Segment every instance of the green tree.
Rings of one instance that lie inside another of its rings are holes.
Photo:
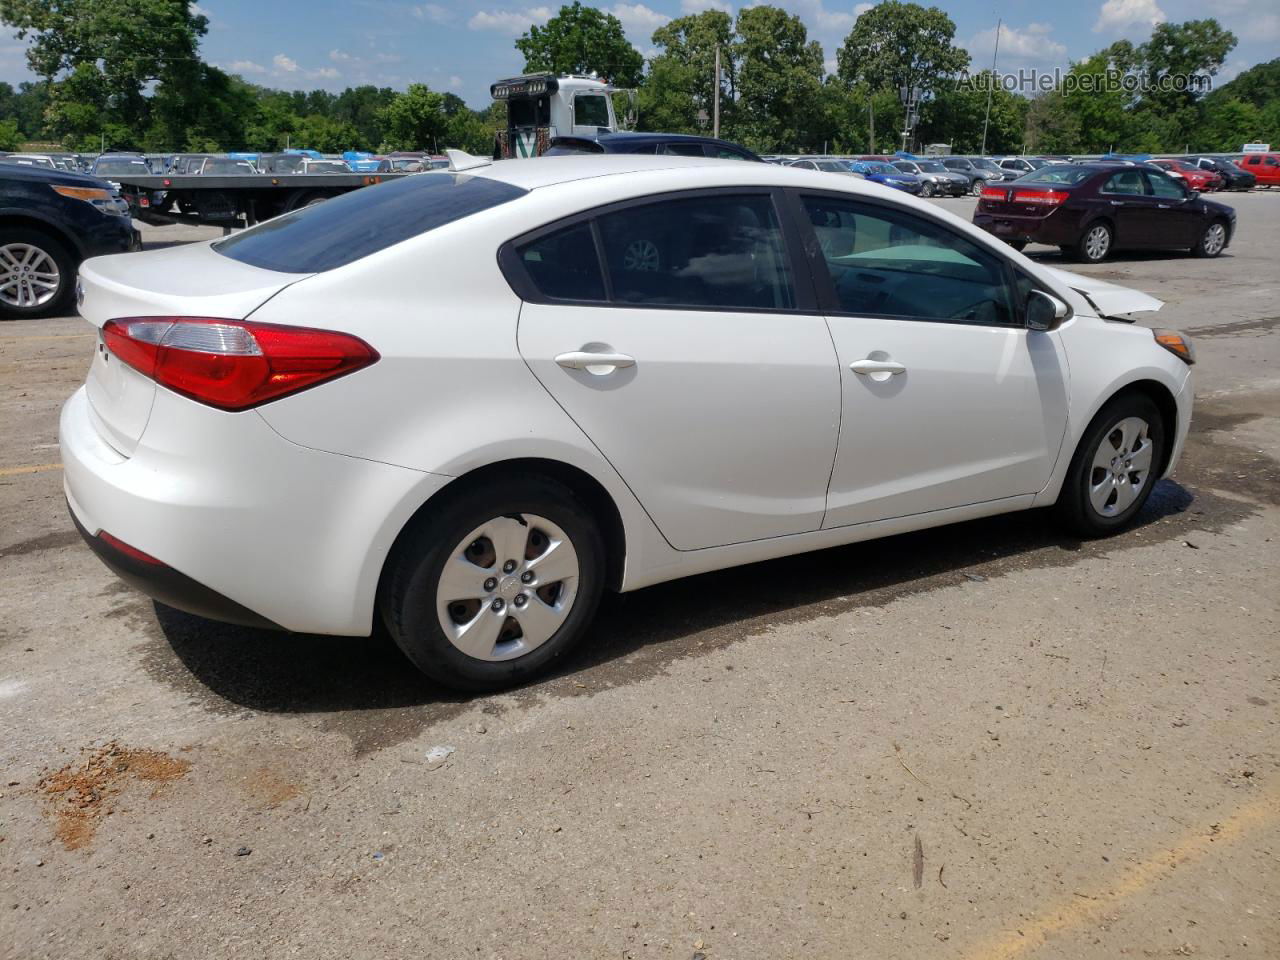
[[[1194,79],[1205,86],[1221,67],[1226,57],[1237,44],[1237,38],[1213,19],[1187,21],[1177,24],[1165,22],[1155,25],[1148,41],[1142,44],[1136,51],[1137,68],[1146,82],[1142,100],[1144,107],[1162,110],[1179,110],[1192,106],[1204,88],[1188,82],[1181,90],[1182,82]],[[1161,89],[1169,85],[1173,89]]]
[[[1027,112],[1025,137],[1026,149],[1034,153],[1047,154],[1069,154],[1078,150],[1081,139],[1080,120],[1059,91],[1051,90],[1040,94],[1030,101]]]
[[[1076,117],[1080,140],[1072,150],[1084,153],[1104,153],[1112,150],[1123,151],[1135,149],[1130,143],[1133,126],[1132,111],[1136,103],[1135,91],[1126,89],[1121,79],[1131,73],[1135,65],[1136,51],[1127,41],[1120,41],[1086,59],[1072,65],[1062,95],[1065,107]]]
[[[1016,153],[1022,151],[1029,103],[1027,99],[1004,88],[989,69],[970,78],[957,82],[944,82],[922,106],[920,120],[915,139],[917,143],[945,142],[951,144],[955,153]],[[990,88],[990,107],[984,152],[983,129],[988,113],[988,88]]]
[[[377,145],[384,135],[379,115],[397,95],[392,88],[363,85],[346,89],[330,102],[327,109],[322,109],[323,100],[308,94],[300,110],[295,106],[295,112],[301,116],[317,113],[351,125],[356,128],[363,143]]]
[[[20,130],[16,119],[11,117],[0,120],[0,150],[12,152],[20,150],[25,140],[24,136]]]
[[[368,146],[360,141],[360,134],[352,124],[316,114],[301,118],[298,123],[296,131],[293,135],[293,146],[309,148],[328,153],[336,153]]]
[[[811,149],[822,146],[820,132],[823,53],[818,42],[808,42],[806,29],[801,19],[775,7],[761,5],[741,9],[736,20],[737,99],[733,128],[734,138],[758,151],[767,152],[783,149]]]
[[[1250,103],[1261,109],[1271,103],[1280,103],[1280,57],[1267,62],[1258,64],[1244,71],[1228,83],[1216,88],[1205,97],[1206,104],[1211,105],[1219,101],[1238,100]]]
[[[424,84],[411,84],[405,93],[396,94],[386,106],[379,111],[378,118],[382,131],[382,148],[390,150],[407,150],[434,149],[446,130],[447,117],[444,112],[444,98],[442,94],[432,91]]]
[[[207,32],[207,17],[194,13],[189,0],[0,0],[0,20],[16,29],[18,38],[31,41],[26,54],[31,70],[52,83],[70,72],[78,89],[94,88],[92,103],[99,109],[99,133],[111,125],[132,128],[131,140],[146,126],[148,102],[145,90],[151,84],[177,80],[181,75],[194,76],[189,67],[197,61],[198,39]],[[60,109],[63,129],[80,136],[88,125],[77,115],[77,103],[71,95],[55,96],[51,109]],[[91,80],[90,71],[99,75]]]
[[[837,55],[838,75],[848,83],[863,82],[872,90],[890,90],[897,92],[902,86],[915,86],[926,92],[938,90],[942,80],[960,73],[971,62],[968,53],[954,45],[955,24],[941,9],[898,0],[884,0],[860,15]]]
[[[593,7],[585,7],[577,0],[571,5],[566,5],[542,27],[534,25],[514,43],[516,47],[525,57],[525,72],[547,71],[557,74],[596,74],[619,86],[638,86],[642,81],[643,57],[627,40],[621,22],[617,17]]]

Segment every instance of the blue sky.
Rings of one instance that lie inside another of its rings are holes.
[[[434,89],[454,91],[477,109],[489,104],[488,84],[519,72],[523,63],[512,42],[533,23],[544,23],[558,8],[558,2],[537,0],[521,3],[451,0],[416,3],[384,0],[198,0],[211,25],[201,49],[206,59],[255,83],[286,89],[340,89],[365,82],[402,89],[412,82],[425,82]],[[952,0],[940,4],[957,25],[957,41],[971,52],[976,67],[990,65],[997,17],[1004,18],[999,54],[1001,71],[1063,67],[1120,38],[1141,42],[1157,22],[1215,16],[1241,40],[1218,82],[1259,61],[1272,58],[1280,47],[1280,6],[1265,0],[1081,0],[1070,4],[1057,0]],[[650,0],[593,4],[618,16],[636,48],[649,55],[652,31],[670,18],[712,7],[734,12],[742,5],[723,0]],[[776,0],[775,4],[801,16],[833,69],[837,50],[858,15],[872,4],[813,0]],[[30,78],[23,57],[23,45],[10,34],[0,36],[0,78],[13,83]]]

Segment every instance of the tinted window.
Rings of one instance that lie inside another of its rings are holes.
[[[517,248],[517,254],[534,286],[545,296],[552,299],[599,301],[605,300],[605,290],[590,224],[586,222],[548,234]]]
[[[1089,168],[1065,165],[1050,165],[1019,178],[1018,183],[1031,183],[1065,185],[1072,186],[1080,183],[1092,176],[1096,171]]]
[[[134,175],[150,175],[150,169],[144,161],[113,160],[97,162],[94,167],[94,173],[98,175],[109,174]]]
[[[748,160],[750,158],[741,153],[722,147],[714,147],[714,156],[718,159],[725,159]]]
[[[1166,174],[1148,173],[1147,177],[1153,195],[1158,198],[1182,200],[1186,196],[1181,185]]]
[[[989,325],[1017,323],[1017,315],[1001,261],[968,240],[936,224],[895,211],[853,201],[807,196],[803,201],[830,274],[840,310],[863,315],[938,320]]]
[[[1109,178],[1103,188],[1103,192],[1115,194],[1134,195],[1140,196],[1145,195],[1145,191],[1142,174],[1136,170],[1128,170],[1113,175]]]
[[[215,243],[213,249],[228,257],[266,269],[291,273],[314,273],[342,266],[438,227],[522,196],[527,191],[493,179],[462,174],[435,173],[359,189],[322,203],[288,213]]]
[[[794,306],[793,290],[779,224],[771,200],[763,196],[719,196],[696,199],[680,199],[633,207],[601,216],[598,221],[614,300],[635,304],[685,305],[698,307],[782,309]]]
[[[663,146],[660,152],[665,154],[674,155],[698,157],[706,156],[701,143],[668,143]]]
[[[608,105],[605,96],[590,96],[580,95],[574,98],[574,124],[602,127],[609,127]]]

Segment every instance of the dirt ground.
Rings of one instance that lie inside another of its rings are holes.
[[[0,958],[679,958],[954,958],[1280,957],[1280,270],[1280,191],[1225,198],[1240,210],[1240,233],[1221,260],[1136,255],[1077,270],[1147,290],[1169,304],[1151,323],[1190,331],[1199,350],[1196,421],[1181,467],[1157,491],[1136,530],[1100,543],[1067,540],[1040,514],[1015,515],[742,568],[606,599],[586,648],[551,679],[504,695],[463,700],[424,683],[387,641],[281,635],[223,626],[158,607],[115,580],[80,542],[65,514],[56,442],[57,408],[82,380],[93,342],[80,319],[0,324]],[[148,246],[193,238],[191,230],[147,230]],[[938,201],[967,217],[971,200]],[[1053,264],[1056,250],[1028,249]]]

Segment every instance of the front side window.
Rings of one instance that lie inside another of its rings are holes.
[[[1104,193],[1141,196],[1145,195],[1145,191],[1142,174],[1136,170],[1127,170],[1112,175],[1107,181],[1103,189]]]
[[[895,317],[989,325],[1016,325],[1019,319],[1003,264],[997,257],[940,225],[895,210],[845,199],[811,196],[803,200],[834,289],[838,311],[877,317]]]
[[[770,197],[760,195],[671,199],[603,214],[598,220],[605,260],[615,301],[637,305],[645,304],[727,309],[788,309],[796,303],[780,226]]]
[[[578,95],[574,100],[574,125],[605,127],[610,126],[607,100],[604,96],[594,95]]]
[[[663,154],[696,157],[704,157],[705,153],[700,143],[669,143],[664,145],[661,151]]]
[[[548,298],[558,300],[605,301],[605,288],[589,221],[550,233],[517,247],[517,254],[525,271],[539,293]]]
[[[741,153],[720,147],[714,147],[715,152],[714,154],[717,159],[724,159],[747,160],[748,158]]]

